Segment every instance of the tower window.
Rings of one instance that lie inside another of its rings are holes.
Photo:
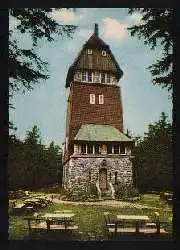
[[[93,74],[93,81],[96,82],[100,82],[100,72],[95,71]]]
[[[108,154],[112,154],[112,146],[113,145],[109,144],[107,146],[107,152]]]
[[[87,145],[87,152],[88,154],[92,154],[93,152],[93,146],[94,145],[91,144]]]
[[[109,179],[111,182],[111,171],[109,174]]]
[[[119,144],[115,144],[114,147],[114,154],[119,154]]]
[[[90,104],[95,104],[95,94],[90,94]]]
[[[122,144],[120,146],[120,154],[125,154],[125,146],[126,145]]]
[[[88,49],[87,52],[88,54],[92,54],[92,49]]]
[[[115,185],[117,185],[117,176],[118,172],[116,170],[115,175]]]
[[[82,154],[86,154],[86,144],[82,144],[81,147],[81,152]]]
[[[92,72],[89,72],[88,70],[88,82],[92,82]]]
[[[100,154],[100,146],[101,145],[97,144],[95,146],[95,154]]]
[[[107,74],[106,82],[109,83],[111,82],[110,79],[111,81],[110,77],[110,76],[111,75]]]
[[[102,50],[102,56],[106,56],[106,51]]]
[[[82,81],[86,81],[87,77],[86,79],[86,71],[83,71],[82,74]]]
[[[99,104],[104,104],[104,95],[99,95]]]
[[[101,83],[105,83],[105,80],[106,76],[104,72],[102,72],[101,75]]]
[[[79,70],[76,75],[78,80],[81,80],[81,72]]]

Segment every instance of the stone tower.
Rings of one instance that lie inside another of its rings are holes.
[[[95,184],[101,197],[106,192],[113,194],[115,186],[119,183],[130,185],[132,184],[132,173],[131,152],[132,140],[123,134],[123,112],[120,87],[117,84],[123,73],[115,59],[108,45],[104,41],[99,38],[97,24],[95,24],[95,29],[93,34],[84,45],[74,62],[70,67],[67,74],[66,83],[66,88],[69,88],[69,96],[67,106],[66,131],[66,139],[63,145],[63,185],[65,189],[77,192],[87,192],[90,184]]]

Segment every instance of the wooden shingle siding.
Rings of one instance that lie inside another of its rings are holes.
[[[84,54],[78,59],[77,64],[75,67],[76,71],[78,69],[82,69],[99,70],[107,71],[114,72],[116,75],[117,71],[116,65],[112,59],[110,54],[105,55],[107,56],[102,56],[101,51],[94,51],[93,49],[93,54],[91,55],[84,55]]]
[[[97,70],[104,71],[115,74],[115,75],[118,80],[122,77],[123,73],[115,59],[115,58],[110,49],[108,45],[107,45],[98,37],[94,34],[90,37],[90,38],[84,45],[82,49],[79,53],[74,62],[69,68],[66,80],[66,87],[70,87],[70,82],[74,80],[73,79],[75,71],[80,70]],[[92,54],[88,54],[88,49],[92,49]],[[106,56],[102,56],[102,51],[106,51]]]

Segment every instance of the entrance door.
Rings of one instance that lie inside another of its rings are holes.
[[[107,189],[107,169],[103,168],[99,170],[99,186],[102,191]]]

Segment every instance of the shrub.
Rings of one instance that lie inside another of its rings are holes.
[[[23,197],[27,195],[26,194],[25,191],[21,190],[17,190],[15,191],[9,191],[9,199],[18,199]]]
[[[167,202],[167,203],[171,205],[172,203],[173,194],[168,192],[160,192],[160,199]]]
[[[98,191],[96,185],[92,183],[90,183],[89,188],[89,195],[92,197],[96,197],[97,199],[98,195]]]
[[[73,190],[65,191],[63,194],[63,200],[78,201],[93,201],[98,200],[98,195],[96,187],[93,183],[92,185],[89,186],[88,192],[79,192],[81,191],[77,192],[73,192]]]
[[[130,197],[135,197],[139,196],[139,190],[131,185],[127,185],[120,183],[118,183],[115,188],[115,198],[118,199],[122,199]]]

